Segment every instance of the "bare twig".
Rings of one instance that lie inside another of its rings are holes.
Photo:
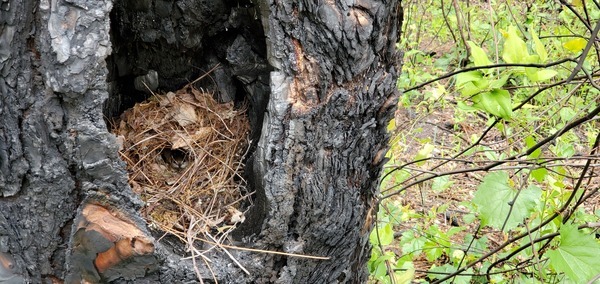
[[[531,64],[509,63],[495,64],[483,66],[475,66],[464,68],[460,70],[447,73],[438,77],[415,86],[402,91],[405,93],[418,89],[430,84],[453,76],[462,73],[478,70],[507,67],[529,67],[546,68],[562,64],[566,62],[577,62],[572,58],[566,58],[551,63],[545,64]]]

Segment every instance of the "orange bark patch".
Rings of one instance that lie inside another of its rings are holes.
[[[352,9],[352,11],[350,12],[352,16],[350,17],[349,18],[355,22],[358,25],[362,27],[364,27],[370,24],[369,15],[365,12],[358,9]]]
[[[14,276],[15,274],[15,264],[14,260],[10,254],[2,252],[0,252],[0,282],[1,282],[6,279],[8,279]]]
[[[118,216],[104,207],[93,204],[86,204],[82,211],[83,218],[78,225],[78,229],[84,228],[87,231],[95,231],[101,234],[107,240],[115,244],[107,250],[98,254],[94,262],[97,270],[101,273],[116,265],[122,261],[135,256],[152,254],[154,251],[154,246],[150,238],[145,235],[141,230],[130,221]]]
[[[296,59],[296,70],[297,74],[293,77],[293,82],[288,97],[293,107],[292,112],[299,115],[307,112],[320,102],[317,95],[318,89],[319,75],[318,77],[319,70],[318,65],[305,54],[302,48],[302,45],[299,40],[292,38],[292,44],[294,48],[294,55]]]
[[[304,60],[303,62],[304,55],[301,44],[300,43],[298,39],[294,39],[293,37],[292,41],[294,48],[294,52],[295,54],[298,72],[301,73],[304,71]]]

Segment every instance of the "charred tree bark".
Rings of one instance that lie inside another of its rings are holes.
[[[238,246],[329,257],[327,261],[232,250],[237,260],[251,273],[247,275],[217,249],[208,254],[215,277],[222,283],[358,283],[367,280],[366,263],[369,257],[368,235],[372,227],[369,217],[375,212],[374,197],[387,143],[386,126],[396,106],[397,55],[395,48],[399,27],[398,0],[366,1],[253,1],[133,0],[98,1],[76,0],[4,0],[0,1],[0,267],[0,281],[47,283],[54,281],[131,283],[140,281],[166,283],[197,281],[197,272],[210,281],[212,272],[204,265],[184,258],[180,245],[164,239],[160,243],[138,215],[143,204],[127,184],[127,174],[117,152],[117,143],[106,127],[104,116],[114,116],[148,95],[134,87],[134,78],[156,71],[159,90],[174,90],[219,63],[221,67],[213,75],[214,80],[201,81],[199,86],[215,90],[220,100],[248,100],[254,147],[246,172],[255,194],[254,203],[236,234]]]
[[[271,94],[259,146],[252,165],[256,179],[263,182],[256,188],[262,188],[266,197],[265,221],[258,241],[268,247],[280,247],[287,252],[327,256],[332,259],[321,261],[285,258],[279,260],[283,266],[278,272],[279,280],[285,283],[307,283],[364,282],[367,276],[365,264],[369,257],[368,235],[372,227],[369,212],[375,212],[373,203],[387,142],[386,126],[397,102],[395,84],[397,77],[395,48],[398,18],[396,1],[332,1],[328,2],[300,1],[271,1],[263,3],[263,9],[269,9],[269,15],[263,23],[267,27],[268,58],[275,71],[271,72]]]

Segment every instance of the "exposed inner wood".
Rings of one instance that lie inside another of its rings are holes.
[[[108,250],[98,253],[94,261],[95,266],[99,273],[103,273],[110,268],[129,258],[144,255],[149,255],[154,253],[154,246],[151,238],[147,236],[136,226],[130,221],[125,219],[117,212],[113,210],[112,212],[106,208],[95,204],[86,204],[82,210],[82,217],[78,224],[78,229],[83,229],[86,231],[96,231],[107,240],[113,244]]]

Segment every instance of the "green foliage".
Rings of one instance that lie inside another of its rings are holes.
[[[570,40],[564,43],[563,46],[566,49],[574,53],[581,51],[587,44],[587,42],[585,39],[579,38],[575,38],[577,39]]]
[[[563,225],[560,229],[560,245],[555,249],[551,250],[547,253],[551,266],[556,270],[564,273],[573,281],[577,283],[583,283],[588,281],[600,273],[600,243],[590,235],[580,232],[575,225]]]
[[[506,63],[532,63],[531,61],[532,57],[528,53],[526,44],[520,37],[517,33],[516,27],[511,25],[507,32],[502,31],[502,34],[505,38],[502,57]]]
[[[590,32],[600,15],[600,9],[591,1],[567,1],[573,6],[567,7],[555,1],[532,1],[525,3],[510,1],[483,2],[403,1],[405,20],[402,40],[398,45],[404,52],[404,65],[397,85],[404,93],[399,106],[408,114],[390,123],[388,130],[394,133],[381,185],[377,229],[369,236],[373,249],[368,266],[373,282],[386,283],[436,282],[453,283],[586,283],[600,274],[600,242],[595,238],[600,222],[600,213],[592,198],[600,180],[591,169],[597,167],[595,146],[600,124],[597,119],[600,95],[597,79],[600,75],[597,45],[591,45],[590,53],[582,54],[590,40]],[[579,58],[586,59],[578,66]]]
[[[509,119],[512,115],[512,110],[510,94],[508,91],[500,89],[493,89],[487,92],[484,92],[477,96],[473,99],[474,103],[473,106],[479,109],[484,110],[491,114],[505,119]]]
[[[382,220],[376,228],[370,233],[370,242],[374,245],[370,259],[368,263],[368,268],[370,273],[373,278],[382,283],[410,283],[414,276],[415,270],[410,261],[405,258],[397,259],[397,256],[391,251],[386,249],[391,245],[394,240],[393,220],[390,220],[391,215],[395,216],[403,214],[402,209],[397,207],[393,204],[389,204],[388,208],[392,214],[383,214],[379,214]],[[393,272],[389,273],[391,269]],[[394,281],[390,278],[393,277]]]
[[[537,34],[533,26],[530,27],[531,33],[531,38],[532,38],[535,51],[538,56],[539,62],[543,63],[547,61],[548,57],[548,54],[544,46],[537,35]]]
[[[488,225],[494,228],[506,231],[512,230],[522,222],[534,210],[541,196],[541,189],[533,185],[526,189],[521,190],[520,192],[509,185],[509,178],[507,172],[495,172],[487,175],[479,186],[472,201],[480,218],[482,227]]]
[[[505,119],[510,119],[512,116],[512,100],[511,95],[507,90],[503,89],[507,83],[509,78],[523,81],[526,79],[532,82],[543,82],[555,77],[558,73],[550,68],[523,67],[519,68],[509,69],[503,71],[500,78],[488,69],[484,71],[477,70],[458,74],[456,80],[456,88],[461,91],[464,98],[472,97],[473,105],[470,107],[461,102],[460,109],[473,111],[482,110],[492,115]],[[520,38],[514,26],[509,26],[508,31],[502,33],[505,38],[502,58],[506,63],[525,64],[537,64],[542,63],[547,60],[548,55],[545,48],[535,33],[532,36],[532,45],[536,54],[532,55],[529,54],[526,42]],[[468,41],[468,45],[470,49],[474,66],[487,66],[492,64],[483,49],[472,42]]]
[[[433,191],[437,192],[441,192],[447,189],[454,184],[454,182],[450,180],[449,176],[443,176],[434,179],[431,187]]]
[[[484,50],[471,41],[467,41],[468,44],[472,54],[473,60],[475,66],[483,66],[492,65],[492,62],[488,59],[487,55]]]
[[[380,229],[379,227],[372,232],[370,236],[370,240],[373,245],[379,245],[386,246],[390,244],[393,240],[393,234],[394,232],[390,223],[383,225]]]

